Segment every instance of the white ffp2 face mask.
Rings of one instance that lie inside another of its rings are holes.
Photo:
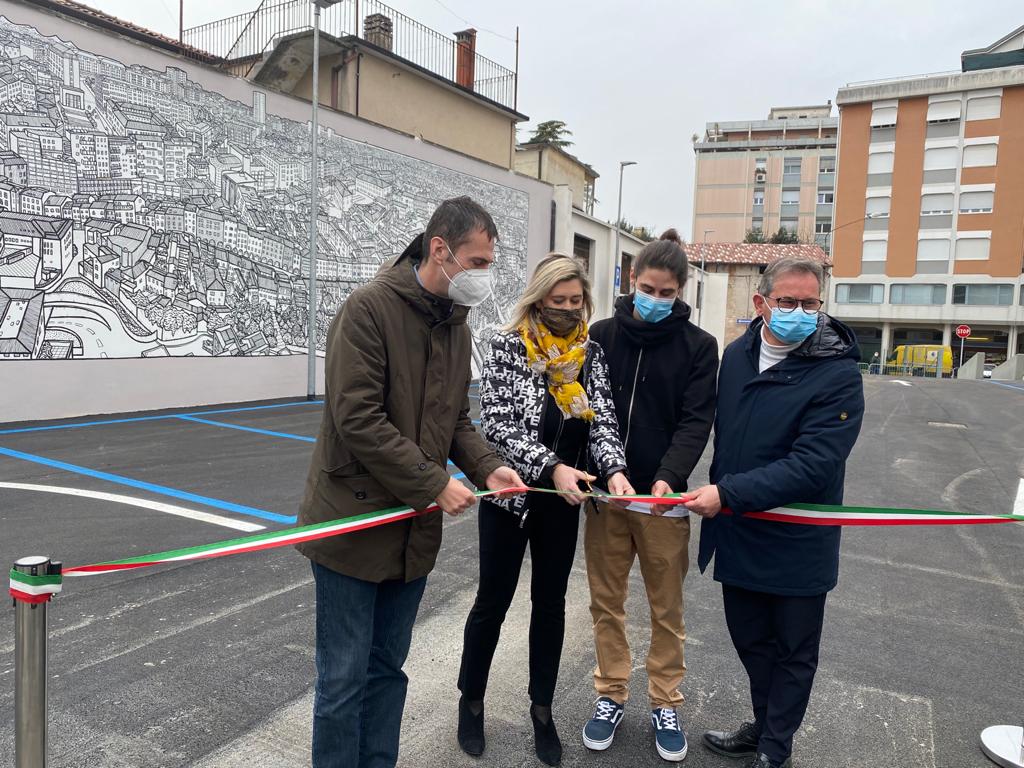
[[[449,297],[454,303],[469,307],[477,306],[487,299],[492,293],[492,288],[489,268],[475,269],[464,269],[453,277],[448,275],[442,264],[442,272],[449,281]],[[454,260],[461,268],[462,266],[446,242],[446,247]]]

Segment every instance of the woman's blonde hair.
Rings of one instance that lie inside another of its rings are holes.
[[[594,310],[590,282],[583,265],[576,259],[561,253],[552,252],[537,265],[523,294],[514,308],[505,330],[515,330],[526,320],[531,318],[536,310],[536,305],[541,302],[557,284],[574,279],[581,281],[583,293],[583,322],[588,324]]]

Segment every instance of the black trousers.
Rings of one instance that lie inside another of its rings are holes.
[[[566,590],[575,554],[580,518],[579,508],[567,504],[557,495],[529,494],[529,513],[525,526],[521,529],[516,515],[484,499],[479,506],[480,577],[477,596],[466,622],[458,687],[468,700],[483,700],[491,664],[506,614],[515,594],[526,546],[530,546],[532,566],[531,593],[532,606],[529,633],[529,697],[538,706],[551,706],[558,673],[564,635]]]
[[[756,725],[761,733],[759,749],[773,761],[781,764],[791,754],[793,736],[800,726],[807,707],[818,662],[819,648],[827,593],[808,597],[785,596],[756,592],[723,584],[724,607],[728,627],[733,643],[750,679],[751,698]]]

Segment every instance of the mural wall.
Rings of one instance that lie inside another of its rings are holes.
[[[310,124],[268,114],[266,94],[254,89],[250,103],[232,100],[192,82],[185,71],[170,65],[161,71],[99,55],[0,16],[0,360],[198,356],[279,356],[306,352]],[[495,297],[470,315],[478,347],[499,323],[524,286],[529,216],[529,194],[432,163],[344,137],[321,125],[318,236],[318,346],[323,350],[328,322],[353,288],[366,281],[421,230],[439,200],[468,193],[494,214],[501,239],[494,277]]]

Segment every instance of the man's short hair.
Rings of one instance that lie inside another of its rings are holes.
[[[428,251],[430,241],[435,237],[441,237],[453,252],[466,242],[476,231],[484,231],[491,241],[498,240],[497,228],[490,214],[479,204],[466,195],[445,200],[436,209],[426,227],[423,240],[424,253]]]
[[[758,288],[758,293],[762,296],[768,297],[773,289],[776,280],[782,275],[795,272],[815,275],[820,288],[824,281],[824,272],[820,263],[812,259],[792,257],[780,259],[767,267],[761,277]]]

